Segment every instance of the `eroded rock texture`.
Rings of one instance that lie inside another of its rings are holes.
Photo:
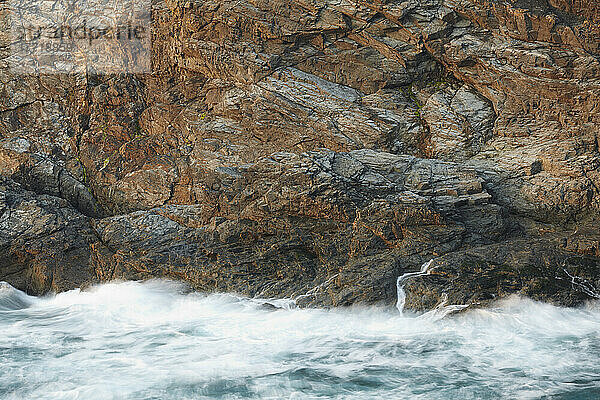
[[[323,306],[395,301],[397,276],[434,258],[433,274],[413,279],[407,284],[407,306],[417,310],[434,308],[445,295],[454,304],[484,304],[500,296],[518,292],[541,300],[574,306],[600,293],[600,151],[600,9],[594,0],[398,0],[377,1],[309,0],[191,1],[154,1],[152,74],[15,76],[0,59],[0,279],[36,294],[107,280],[164,277],[187,280],[196,290],[233,291],[252,296],[296,297],[299,304]],[[9,55],[9,34],[0,37],[0,58]]]

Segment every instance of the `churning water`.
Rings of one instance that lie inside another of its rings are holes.
[[[515,298],[497,304],[496,308],[470,311],[442,319],[401,315],[396,309],[362,308],[327,310],[303,309],[275,309],[260,302],[227,295],[185,294],[181,286],[171,282],[151,281],[107,284],[84,291],[76,290],[45,298],[32,298],[6,284],[0,284],[0,399],[227,399],[250,398],[279,399],[443,399],[529,398],[600,399],[600,310],[596,304],[583,309],[565,309]]]

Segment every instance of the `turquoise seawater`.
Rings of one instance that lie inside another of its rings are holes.
[[[395,308],[293,309],[284,301],[276,302],[282,309],[264,306],[264,301],[246,299],[230,295],[186,293],[179,284],[162,281],[105,284],[84,291],[76,290],[45,298],[32,298],[6,284],[0,284],[0,399],[511,399],[600,399],[600,308],[596,303],[580,309],[564,309],[512,297],[487,310],[472,310],[440,319],[435,313],[422,316],[400,314]]]

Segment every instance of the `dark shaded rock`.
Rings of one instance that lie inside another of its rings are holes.
[[[90,219],[71,207],[66,200],[47,195],[39,195],[25,190],[19,185],[5,178],[0,177],[0,281],[6,281],[18,289],[34,294],[42,294],[52,291],[62,291],[87,285],[95,281],[92,263],[92,255],[94,251],[102,251],[102,245],[90,225]]]
[[[0,165],[2,165],[2,175],[22,185],[25,189],[33,191],[39,194],[47,194],[67,200],[72,206],[87,216],[96,217],[102,216],[103,212],[88,188],[71,174],[66,167],[52,161],[43,155],[29,152],[29,142],[21,138],[0,141]],[[86,179],[84,171],[82,179]]]
[[[597,257],[574,254],[568,251],[561,244],[562,238],[532,240],[513,240],[494,245],[479,247],[446,255],[435,259],[435,266],[430,275],[415,278],[406,283],[407,307],[418,310],[427,310],[439,303],[443,296],[447,295],[450,304],[469,304],[481,306],[511,294],[519,294],[536,300],[554,303],[558,305],[577,306],[588,300],[600,298],[600,281],[598,277],[600,262]]]

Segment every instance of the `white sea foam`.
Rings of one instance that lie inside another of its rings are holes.
[[[259,300],[249,300],[229,295],[186,293],[181,285],[172,282],[153,281],[106,284],[84,291],[76,290],[40,299],[32,298],[6,285],[0,285],[0,398],[13,399],[215,399],[259,398],[272,399],[427,399],[537,398],[563,395],[567,398],[600,398],[600,310],[596,303],[581,309],[564,309],[519,298],[510,298],[487,310],[473,310],[441,320],[405,316],[392,309],[358,307],[332,310],[300,309],[273,310],[263,306]]]
[[[420,271],[406,273],[397,278],[397,284],[396,282],[397,290],[397,301],[396,306],[399,312],[403,314],[406,298],[406,294],[404,290],[404,286],[407,280],[411,278],[421,276],[428,275],[433,267],[432,265],[433,259],[423,264]]]
[[[400,313],[404,313],[404,309],[406,301],[406,293],[404,288],[407,281],[412,278],[429,275],[435,267],[433,264],[434,260],[432,259],[422,265],[420,271],[406,273],[398,277],[396,282],[397,290],[397,298],[396,307]],[[432,310],[418,317],[419,318],[434,321],[442,319],[455,312],[463,310],[470,305],[448,305],[447,295],[444,293],[441,302]]]

